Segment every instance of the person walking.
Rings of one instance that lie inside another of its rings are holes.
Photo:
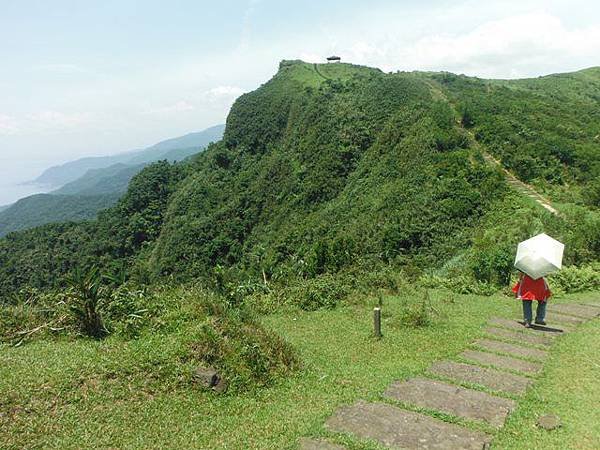
[[[518,299],[522,300],[523,308],[524,324],[526,328],[530,328],[533,320],[533,310],[532,303],[535,299],[538,302],[536,310],[535,324],[546,325],[545,319],[547,302],[552,294],[546,281],[543,277],[535,279],[526,274],[521,272],[518,282],[512,289]]]

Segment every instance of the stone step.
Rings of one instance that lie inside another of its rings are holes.
[[[532,375],[539,373],[542,368],[542,364],[534,362],[514,358],[507,356],[502,356],[490,353],[472,350],[466,350],[459,355],[470,361],[486,365],[490,365],[499,368],[517,371]]]
[[[320,440],[305,438],[300,439],[300,447],[299,445],[300,450],[346,450],[346,448],[342,446],[335,444],[329,442],[324,440]]]
[[[558,312],[553,311],[547,313],[545,320],[548,324],[557,323],[562,325],[565,324],[569,325],[576,326],[586,321],[587,320],[580,317],[566,315]]]
[[[340,408],[326,423],[327,428],[335,432],[348,433],[362,439],[371,439],[388,448],[397,449],[425,449],[448,450],[475,449],[480,450],[489,444],[492,437],[482,432],[474,431],[421,414],[405,410],[382,403],[368,403],[361,401],[351,406]]]
[[[508,414],[517,406],[515,401],[494,396],[483,392],[465,388],[443,382],[422,378],[414,378],[406,381],[396,381],[385,391],[384,396],[407,404],[439,411],[467,419],[484,421],[495,427],[501,427],[504,423]]]
[[[494,327],[489,327],[485,329],[486,333],[495,338],[502,338],[519,342],[544,346],[548,347],[553,344],[553,339],[547,336],[537,334],[529,333],[524,329],[521,331],[515,331]]]
[[[530,333],[534,334],[537,333],[542,334],[546,336],[552,337],[556,337],[560,335],[569,331],[569,327],[562,325],[560,327],[542,326],[537,325],[529,329],[525,329],[522,322],[516,320],[500,318],[494,318],[489,321],[490,325],[521,331],[525,330]]]
[[[594,318],[600,316],[600,310],[596,307],[588,305],[574,304],[553,304],[549,306],[549,310],[555,311],[559,313],[566,314],[583,318],[588,319]]]
[[[523,394],[531,383],[531,380],[525,377],[504,372],[489,368],[485,368],[473,365],[449,361],[440,361],[432,365],[429,370],[432,374],[447,378],[460,383],[471,383],[480,385],[496,391],[518,395]]]
[[[503,353],[514,356],[525,358],[531,358],[539,360],[543,360],[548,356],[547,352],[536,348],[528,347],[524,347],[512,344],[488,339],[478,339],[474,344],[489,351]]]

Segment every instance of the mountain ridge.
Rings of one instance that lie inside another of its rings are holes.
[[[49,186],[58,188],[85,175],[88,170],[106,168],[115,164],[124,164],[135,165],[163,159],[170,159],[169,152],[182,149],[189,149],[207,145],[209,142],[219,140],[224,130],[224,125],[217,125],[198,132],[189,133],[175,138],[167,139],[144,149],[134,150],[113,155],[96,157],[85,157],[46,169],[43,173],[30,183]],[[186,157],[194,153],[189,153],[183,157]],[[179,156],[175,159],[184,159]]]
[[[479,283],[506,284],[512,269],[512,251],[517,243],[542,229],[566,243],[565,264],[585,264],[600,259],[600,216],[597,205],[585,202],[581,194],[591,192],[600,170],[600,146],[595,139],[600,126],[596,83],[581,80],[592,75],[553,76],[540,81],[498,83],[449,73],[384,73],[379,70],[346,64],[318,65],[284,60],[276,74],[261,87],[238,98],[230,111],[223,139],[184,163],[161,162],[149,165],[133,178],[124,197],[95,221],[72,225],[57,224],[13,234],[0,242],[0,296],[26,285],[42,289],[57,288],[72,268],[96,264],[108,272],[124,265],[131,280],[184,282],[198,279],[236,296],[248,289],[277,289],[277,285],[306,285],[316,289],[305,301],[319,304],[337,293],[338,286],[328,280],[340,273],[368,273],[381,269],[450,277],[472,287]],[[487,163],[481,149],[496,157],[500,163],[552,199],[560,198],[561,217],[553,216],[530,199],[510,190],[501,170]],[[440,87],[443,97],[431,89],[432,84]],[[503,84],[515,83],[517,90]]]

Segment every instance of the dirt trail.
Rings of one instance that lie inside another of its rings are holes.
[[[468,134],[471,142],[474,146],[480,150],[486,162],[499,168],[503,173],[509,185],[522,194],[527,196],[544,208],[553,214],[560,215],[559,211],[553,207],[549,199],[540,194],[530,185],[520,180],[503,166],[502,163],[486,150],[483,144],[479,143],[471,131],[463,127]],[[432,95],[435,99],[446,101],[452,108],[459,118],[459,115],[454,104],[439,87],[433,82],[429,80],[425,80],[426,84],[430,87]]]

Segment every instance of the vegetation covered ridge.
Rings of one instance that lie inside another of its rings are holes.
[[[326,291],[324,295],[311,294],[301,301],[316,308],[343,295],[329,277],[354,271],[360,273],[392,267],[411,276],[427,273],[430,281],[448,277],[502,285],[510,275],[512,246],[533,232],[546,229],[567,243],[567,263],[586,264],[597,260],[600,250],[597,204],[582,197],[582,192],[593,192],[600,151],[598,133],[597,83],[582,81],[595,76],[595,70],[534,80],[488,81],[445,73],[384,73],[377,69],[346,64],[313,64],[284,60],[275,76],[256,90],[239,97],[229,114],[223,139],[189,161],[173,164],[163,162],[147,167],[133,179],[127,192],[115,207],[101,213],[97,221],[68,225],[53,225],[13,234],[0,241],[0,298],[8,302],[23,289],[59,289],[74,268],[97,265],[106,273],[117,273],[137,284],[171,279],[180,282],[201,279],[239,301],[255,292],[271,292],[277,286],[301,283]],[[508,168],[567,205],[564,219],[554,218],[510,192],[500,170],[487,165],[479,148],[469,140],[469,132]],[[527,177],[520,172],[527,164],[536,166]]]

